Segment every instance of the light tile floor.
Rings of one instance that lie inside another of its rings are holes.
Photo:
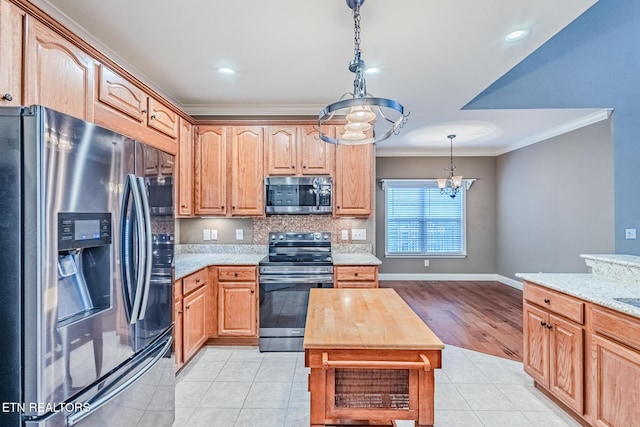
[[[309,395],[307,391],[307,370],[304,366],[304,353],[260,353],[256,347],[209,347],[204,348],[176,378],[176,419],[173,427],[221,426],[230,427],[304,427],[309,425]],[[435,371],[435,427],[503,427],[561,427],[580,426],[534,387],[532,379],[524,373],[521,363],[447,345],[443,353],[443,368]],[[398,427],[414,426],[412,421],[397,421]]]

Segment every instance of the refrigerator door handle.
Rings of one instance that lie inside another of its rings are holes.
[[[144,242],[146,253],[143,288],[142,297],[139,313],[138,320],[143,320],[145,316],[150,290],[151,272],[152,268],[153,252],[151,222],[150,210],[144,177],[137,177],[138,186],[140,190],[144,215],[144,237],[145,235]]]
[[[81,411],[70,414],[67,418],[67,426],[73,426],[97,410],[129,388],[133,384],[146,374],[149,370],[155,366],[158,362],[169,350],[173,342],[173,338],[168,336],[166,342],[159,346],[160,342],[140,355],[139,358],[143,359],[155,352],[157,353],[150,362],[145,365],[142,369],[130,378],[113,389],[106,389],[86,401],[85,406],[90,408],[90,411]]]
[[[130,178],[127,175],[125,178],[121,211],[120,231],[121,235],[120,250],[120,254],[122,270],[122,288],[127,316],[129,320],[133,318],[132,313],[133,309],[132,302],[132,297],[129,291],[129,283],[136,279],[131,277],[132,270],[131,266],[132,262],[132,256],[129,251],[132,234],[129,228],[126,215],[129,203],[129,197],[132,191]],[[131,291],[135,293],[135,288]]]
[[[130,186],[133,197],[136,215],[136,226],[138,239],[137,243],[138,261],[139,268],[137,269],[138,273],[136,280],[136,284],[134,292],[134,299],[130,319],[130,324],[135,324],[138,319],[141,306],[145,283],[147,260],[146,234],[146,229],[141,193],[137,181],[137,177],[132,174],[128,174],[126,180],[131,182]],[[130,264],[128,268],[132,268]]]

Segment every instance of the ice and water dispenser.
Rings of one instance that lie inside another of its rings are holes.
[[[110,213],[58,213],[58,326],[63,326],[93,315],[111,307],[111,263],[112,221]]]

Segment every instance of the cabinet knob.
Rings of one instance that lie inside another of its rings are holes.
[[[541,326],[545,327],[546,326],[547,326],[546,322],[542,321],[540,322]]]
[[[355,275],[353,276],[358,277],[358,273],[357,272],[353,274]]]
[[[181,206],[182,208],[186,208],[187,206],[183,204]]]
[[[224,209],[224,205],[219,208]]]
[[[236,207],[234,206],[232,206],[232,208],[234,211]]]
[[[155,114],[153,114],[150,116],[150,120],[151,118],[152,120],[156,118]]]
[[[147,112],[147,110],[146,109],[142,109],[141,112],[142,114],[146,114]]]
[[[237,271],[236,273],[235,271],[234,276],[237,277],[238,275]]]
[[[252,294],[255,293],[255,290],[252,289],[251,292]]]
[[[200,279],[196,279],[196,281],[195,279],[196,283],[200,283]]]
[[[305,165],[302,166],[304,170],[305,169],[308,167]]]
[[[13,100],[13,98],[11,94],[7,93],[3,95],[2,99],[6,101],[10,101],[9,102]]]
[[[547,324],[546,327],[549,331],[550,330],[552,329],[552,325],[551,324]]]
[[[545,298],[544,301],[545,304],[550,304],[550,300]]]
[[[189,304],[188,306],[185,307],[188,311],[190,308]]]
[[[176,313],[181,314],[184,312],[181,310],[180,310]]]

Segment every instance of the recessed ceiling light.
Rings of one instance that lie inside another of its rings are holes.
[[[225,75],[234,75],[235,73],[236,72],[232,69],[227,67],[222,67],[218,69],[218,71],[219,73]]]
[[[525,29],[521,29],[515,30],[507,34],[504,39],[508,42],[517,41],[522,39],[526,37],[530,34],[531,30],[527,28]]]
[[[375,67],[370,67],[365,70],[365,74],[370,75],[376,75],[380,73],[380,69]]]

